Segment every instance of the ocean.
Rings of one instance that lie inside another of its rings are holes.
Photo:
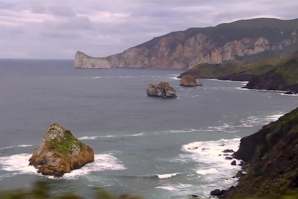
[[[103,187],[117,194],[129,193],[139,195],[148,199],[189,198],[192,193],[206,199],[210,191],[218,188],[223,189],[236,184],[238,179],[232,178],[241,167],[231,165],[231,160],[226,160],[222,151],[226,149],[238,150],[240,138],[254,133],[264,125],[277,119],[297,106],[298,99],[297,95],[285,95],[280,92],[241,89],[245,82],[238,82],[211,80],[203,80],[203,87],[191,88],[179,87],[179,81],[176,77],[183,71],[179,70],[131,69],[73,69],[73,60],[14,60],[0,59],[0,190],[19,188],[28,188],[37,180],[47,180],[55,193],[74,192],[87,198],[92,198],[94,187]],[[72,172],[59,179],[41,176],[34,168],[28,165],[28,160],[35,149],[39,147],[44,133],[51,123],[58,123],[68,129],[79,139],[93,148],[95,152],[95,162]],[[166,80],[175,88],[178,98],[174,99],[151,98],[145,94],[148,83],[155,83]]]

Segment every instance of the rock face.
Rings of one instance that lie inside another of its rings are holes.
[[[232,190],[228,190],[224,198],[230,199],[243,198],[251,198],[255,197],[262,198],[274,198],[283,194],[288,191],[297,190],[298,184],[298,114],[298,108],[288,113],[281,117],[276,121],[264,126],[256,133],[242,138],[240,142],[240,146],[239,151],[235,152],[234,157],[242,160],[249,165],[245,176],[240,176],[239,184]]]
[[[33,154],[29,160],[29,165],[31,165],[38,169],[38,173],[45,175],[49,175],[57,177],[62,177],[64,173],[69,173],[73,170],[78,169],[89,163],[94,161],[94,154],[93,149],[83,143],[73,136],[71,132],[58,124],[52,124],[44,135],[42,142],[40,146]]]
[[[180,82],[180,86],[187,87],[193,87],[202,86],[202,83],[200,79],[197,80],[195,77],[196,76],[189,75],[185,75],[181,77]]]
[[[232,23],[222,24],[215,27],[201,28],[191,28],[184,31],[175,32],[159,37],[153,39],[140,45],[128,49],[121,53],[101,58],[94,58],[86,55],[81,52],[77,52],[75,59],[75,68],[161,68],[186,69],[202,63],[219,64],[236,60],[251,59],[249,58],[261,59],[272,52],[284,50],[287,47],[297,42],[298,38],[297,30],[298,24],[298,19],[292,20],[284,20],[259,18],[259,19],[244,20],[238,21]]]
[[[170,86],[168,82],[162,82],[154,84],[149,84],[147,88],[147,95],[153,97],[171,98],[177,98],[176,93],[174,88]]]

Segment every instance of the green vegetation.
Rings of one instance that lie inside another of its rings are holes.
[[[273,122],[265,126],[255,134],[242,138],[239,150],[235,154],[235,158],[242,159],[250,165],[246,175],[240,179],[239,183],[235,189],[230,192],[227,198],[231,199],[235,198],[252,197],[262,197],[279,198],[290,190],[298,191],[298,111],[298,107],[296,109],[278,119],[276,122]],[[298,197],[297,191],[296,193],[295,197]]]
[[[15,190],[5,191],[0,193],[0,199],[84,199],[83,197],[71,193],[67,194],[59,195],[51,193],[51,189],[49,185],[49,184],[44,181],[39,181],[34,184],[32,189],[26,190],[19,190],[21,189]],[[97,188],[94,192],[94,198],[97,199],[142,199],[142,197],[139,197],[131,195],[127,195],[115,196],[112,194],[101,188]]]
[[[66,130],[63,138],[58,137],[50,141],[48,142],[50,142],[49,146],[56,151],[64,155],[71,155],[73,151],[77,149],[79,146],[78,150],[82,150],[83,147],[82,142],[75,137],[74,137],[70,131]]]
[[[200,64],[182,73],[179,77],[186,75],[192,75],[197,78],[216,79],[224,80],[243,81],[249,81],[246,88],[255,89],[276,90],[293,91],[298,92],[298,51],[294,53],[289,55],[278,56],[270,58],[247,64],[236,63],[224,64]]]
[[[263,37],[268,38],[269,42],[274,44],[275,43],[285,39],[291,32],[297,28],[298,24],[298,19],[290,20],[282,20],[270,18],[258,18],[254,19],[246,20],[241,20],[230,23],[225,23],[214,27],[198,28],[190,28],[184,31],[179,31],[170,33],[153,39],[135,47],[145,47],[150,49],[157,45],[160,40],[167,37],[171,38],[175,38],[175,43],[183,43],[190,38],[200,33],[206,34],[214,41],[217,46],[223,45],[228,42],[231,41],[242,39],[246,37],[257,38]],[[280,33],[283,32],[283,34]]]
[[[35,183],[31,189],[23,190],[19,189],[0,192],[0,199],[84,199],[83,197],[75,194],[70,193],[61,195],[56,194],[52,194],[50,186],[45,182],[43,181],[39,181]],[[94,199],[143,199],[142,197],[131,195],[124,195],[116,196],[102,188],[96,188],[94,191]],[[272,194],[267,197],[263,198],[264,199],[298,199],[298,196],[297,191],[285,191],[284,194],[280,195]],[[242,199],[254,199],[258,197],[256,197],[239,197]]]

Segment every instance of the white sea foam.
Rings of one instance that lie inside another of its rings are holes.
[[[180,193],[183,192],[187,192],[190,190],[188,189],[194,186],[190,184],[186,184],[178,183],[176,184],[168,184],[156,187],[156,188],[161,189],[172,191],[179,191]]]
[[[138,134],[134,134],[120,135],[113,135],[97,136],[84,136],[77,139],[81,140],[95,140],[99,138],[116,138],[131,137],[135,137],[142,136],[146,133],[136,133]]]
[[[156,175],[159,177],[157,178],[164,179],[165,179],[173,177],[179,174],[177,173],[173,173],[171,174],[162,174]]]
[[[13,156],[0,157],[0,166],[2,170],[11,172],[16,174],[33,173],[37,173],[35,168],[31,166],[28,166],[29,162],[30,161],[28,161],[31,156],[31,154],[23,153],[22,154],[12,155]]]
[[[18,145],[16,146],[11,146],[0,148],[0,150],[8,149],[13,148],[21,148],[30,147],[34,145]]]
[[[193,142],[182,146],[182,150],[185,154],[181,154],[177,160],[183,162],[187,161],[188,162],[199,162],[198,167],[194,171],[198,176],[198,178],[203,178],[206,183],[201,185],[202,190],[206,191],[206,196],[212,189],[221,188],[223,189],[235,185],[237,179],[230,178],[235,175],[240,168],[238,160],[235,160],[237,165],[232,167],[231,162],[233,160],[226,160],[225,157],[227,156],[223,156],[223,150],[227,149],[231,149],[236,151],[239,147],[240,138],[235,138],[233,139],[224,139],[212,141],[207,141]]]
[[[85,175],[91,172],[98,172],[108,170],[125,170],[126,168],[118,159],[111,154],[96,154],[95,157],[94,162],[86,165],[83,167],[77,170],[75,170],[70,173],[63,175],[67,178],[75,178],[79,176]]]
[[[286,96],[298,97],[298,94],[288,94],[282,93],[279,95]]]
[[[180,78],[176,78],[180,75],[178,74],[170,74],[169,77],[169,79],[178,80],[180,80]]]
[[[81,140],[94,140],[98,138],[98,136],[84,136],[77,139]]]
[[[74,177],[85,175],[89,173],[94,171],[115,170],[122,170],[126,169],[124,165],[115,157],[111,154],[96,154],[95,157],[94,162],[86,165],[80,169],[72,171],[71,173],[65,174],[66,179],[67,178],[76,178]],[[0,157],[0,168],[5,171],[9,172],[11,173],[7,175],[29,174],[34,174],[39,175],[36,169],[32,166],[28,166],[29,162],[30,161],[28,161],[32,154],[28,154],[24,153],[23,154],[11,155],[13,156]]]
[[[196,173],[201,175],[212,174],[218,173],[218,170],[214,168],[209,168],[211,169],[207,169],[197,170]]]

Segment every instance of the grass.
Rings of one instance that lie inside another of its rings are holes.
[[[63,138],[58,137],[50,141],[49,146],[56,151],[61,154],[66,155],[71,155],[75,147],[80,147],[79,148],[81,151],[83,146],[81,142],[81,141],[74,137],[70,131],[66,130]]]

